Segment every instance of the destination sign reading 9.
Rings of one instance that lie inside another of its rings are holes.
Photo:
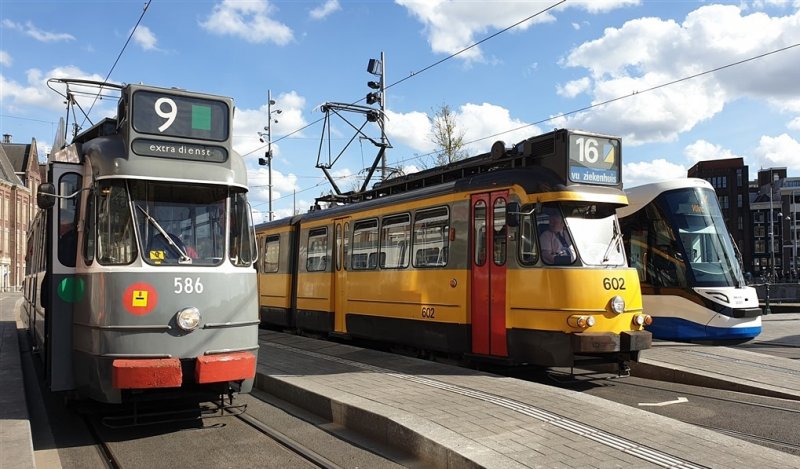
[[[226,102],[144,91],[136,91],[133,96],[132,119],[134,128],[137,132],[155,135],[207,140],[216,141],[224,141],[228,139],[229,127],[229,111]]]
[[[569,176],[570,180],[577,183],[615,185],[620,183],[620,140],[603,137],[575,134],[571,134],[570,138],[569,159]]]

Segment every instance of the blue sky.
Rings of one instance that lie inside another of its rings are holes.
[[[117,83],[143,83],[232,96],[237,106],[234,127],[236,149],[246,157],[256,221],[267,212],[267,170],[256,163],[265,150],[256,133],[265,126],[268,89],[281,112],[272,128],[274,141],[273,190],[275,216],[289,216],[294,205],[303,211],[330,188],[316,165],[322,132],[322,102],[356,102],[369,91],[365,82],[375,79],[365,70],[369,59],[385,54],[386,84],[403,81],[387,90],[388,165],[410,171],[432,165],[429,115],[445,103],[453,110],[472,154],[488,151],[495,139],[509,144],[558,127],[579,128],[622,136],[625,186],[682,176],[698,160],[743,156],[753,175],[759,167],[787,167],[790,176],[800,176],[800,46],[800,8],[800,0],[737,2],[606,0],[568,1],[425,71],[426,67],[557,3],[537,1],[368,1],[328,0],[284,1],[187,1],[153,0],[108,80]],[[142,13],[144,0],[80,1],[3,0],[0,4],[0,132],[13,135],[13,142],[26,143],[35,138],[43,154],[50,149],[59,117],[66,115],[61,98],[44,85],[51,76],[104,80]],[[377,148],[358,139],[331,169],[343,191],[357,187]],[[785,51],[647,92],[641,91],[786,47]],[[354,131],[342,121],[333,120],[331,143],[336,154]],[[113,112],[113,103],[103,102],[91,112],[94,121]],[[640,91],[633,96],[564,117],[556,116]],[[370,124],[366,134],[378,138],[379,130]],[[353,114],[351,120],[359,126],[364,119]]]

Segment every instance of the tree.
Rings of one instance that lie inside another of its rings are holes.
[[[433,115],[429,115],[428,118],[431,124],[431,140],[436,147],[435,165],[440,166],[457,161],[466,157],[466,153],[464,149],[464,132],[458,129],[456,123],[456,116],[447,104],[443,104],[438,110],[433,110]]]

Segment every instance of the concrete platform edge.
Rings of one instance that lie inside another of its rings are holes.
[[[449,446],[430,439],[399,421],[354,405],[337,400],[294,385],[289,382],[259,372],[256,376],[255,387],[311,412],[318,416],[375,440],[411,454],[437,467],[462,468],[481,468],[485,467]],[[453,446],[458,446],[459,442],[454,441]]]
[[[800,395],[778,390],[767,385],[756,386],[732,380],[730,377],[720,378],[694,370],[684,369],[674,365],[664,366],[644,359],[638,362],[630,362],[631,375],[637,377],[703,387],[785,399],[800,400]]]
[[[0,392],[0,419],[0,468],[11,468],[20,469],[35,468],[35,462],[30,417],[28,413],[26,396],[21,365],[21,352],[19,342],[19,327],[15,315],[19,308],[15,305],[12,318],[4,317],[0,329],[0,374],[2,378],[3,388]]]

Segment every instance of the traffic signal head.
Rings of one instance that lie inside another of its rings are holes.
[[[374,92],[372,93],[368,93],[366,96],[366,101],[367,105],[370,105],[381,102],[381,94],[378,92]]]

